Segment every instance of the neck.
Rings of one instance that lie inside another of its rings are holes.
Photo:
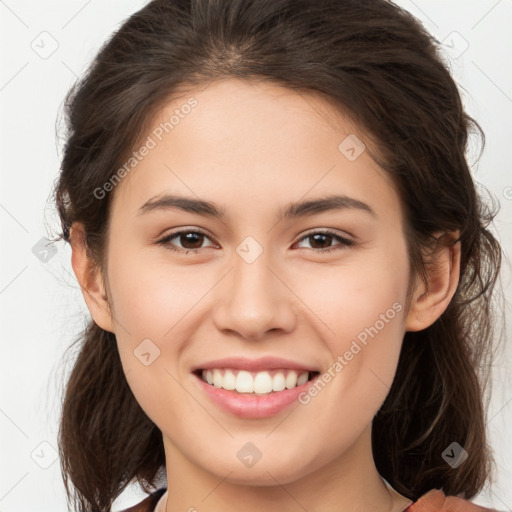
[[[349,450],[339,457],[331,460],[319,468],[290,483],[283,484],[271,475],[272,471],[267,471],[268,478],[260,483],[234,481],[233,471],[226,471],[224,475],[215,475],[194,464],[181,453],[169,440],[164,437],[168,486],[167,500],[164,508],[165,512],[204,510],[211,512],[239,512],[241,502],[245,512],[295,512],[300,509],[321,512],[352,512],[356,510],[371,510],[375,512],[400,512],[412,502],[388,487],[376,469],[371,450],[371,425]]]

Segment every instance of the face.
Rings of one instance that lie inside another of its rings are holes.
[[[388,174],[378,167],[361,144],[365,134],[320,96],[298,93],[271,83],[247,82],[229,79],[195,89],[162,108],[142,142],[149,149],[138,152],[137,162],[116,187],[109,228],[106,270],[115,331],[123,367],[137,401],[162,432],[167,456],[184,461],[221,478],[253,485],[293,482],[330,463],[347,460],[363,437],[368,443],[371,421],[384,400],[393,381],[406,324],[405,305],[410,273],[399,198]],[[337,195],[337,200],[314,204]]]

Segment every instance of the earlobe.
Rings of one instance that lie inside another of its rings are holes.
[[[457,289],[460,273],[460,265],[461,243],[458,241],[454,243],[448,243],[435,251],[431,261],[426,265],[427,275],[427,284],[418,278],[419,283],[414,292],[406,319],[405,327],[406,331],[420,331],[432,325],[445,311]],[[458,240],[459,233],[449,234],[454,240]]]
[[[91,260],[88,256],[85,238],[85,231],[81,223],[74,223],[70,229],[70,243],[72,251],[72,264],[73,270],[81,289],[86,303],[90,313],[95,323],[104,330],[114,333],[114,324],[107,298],[104,283],[99,268]]]

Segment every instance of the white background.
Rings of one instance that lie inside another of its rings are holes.
[[[45,264],[31,251],[41,238],[55,234],[57,216],[48,201],[59,167],[63,129],[56,121],[66,92],[94,56],[108,36],[127,17],[145,4],[144,0],[65,0],[55,1],[0,0],[1,68],[0,72],[1,150],[0,224],[1,228],[0,305],[1,322],[0,397],[0,512],[41,511],[60,512],[66,510],[64,491],[56,449],[59,407],[65,375],[64,352],[84,325],[88,314],[82,296],[71,269],[69,247],[61,243],[52,257]],[[454,78],[459,84],[467,111],[480,122],[487,136],[486,149],[478,164],[473,166],[475,180],[487,187],[502,203],[495,225],[506,255],[511,254],[512,182],[511,162],[512,108],[512,0],[415,0],[399,0],[398,4],[412,12],[438,40],[454,47],[447,53]],[[512,409],[510,328],[506,336],[508,344],[497,362],[488,426],[498,465],[496,481],[476,498],[475,502],[502,510],[512,510]],[[502,282],[506,301],[511,302],[510,263],[506,257]],[[140,501],[142,495],[133,489],[118,500],[116,510]],[[39,47],[39,53],[53,49],[55,53],[41,57],[33,48]],[[506,317],[510,323],[510,307],[506,306]]]

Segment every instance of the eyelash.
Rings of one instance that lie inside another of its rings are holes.
[[[325,249],[310,249],[317,253],[327,253],[336,250],[340,250],[355,245],[355,242],[343,237],[336,233],[328,229],[324,229],[308,233],[299,239],[297,243],[315,235],[320,234],[331,236],[342,244]],[[164,237],[156,242],[157,244],[166,246],[166,247],[175,252],[188,254],[189,252],[196,253],[205,248],[191,249],[187,249],[177,248],[168,242],[171,240],[183,234],[190,234],[190,233],[203,235],[209,238],[208,234],[201,230],[196,230],[186,229],[180,231],[174,232]]]

